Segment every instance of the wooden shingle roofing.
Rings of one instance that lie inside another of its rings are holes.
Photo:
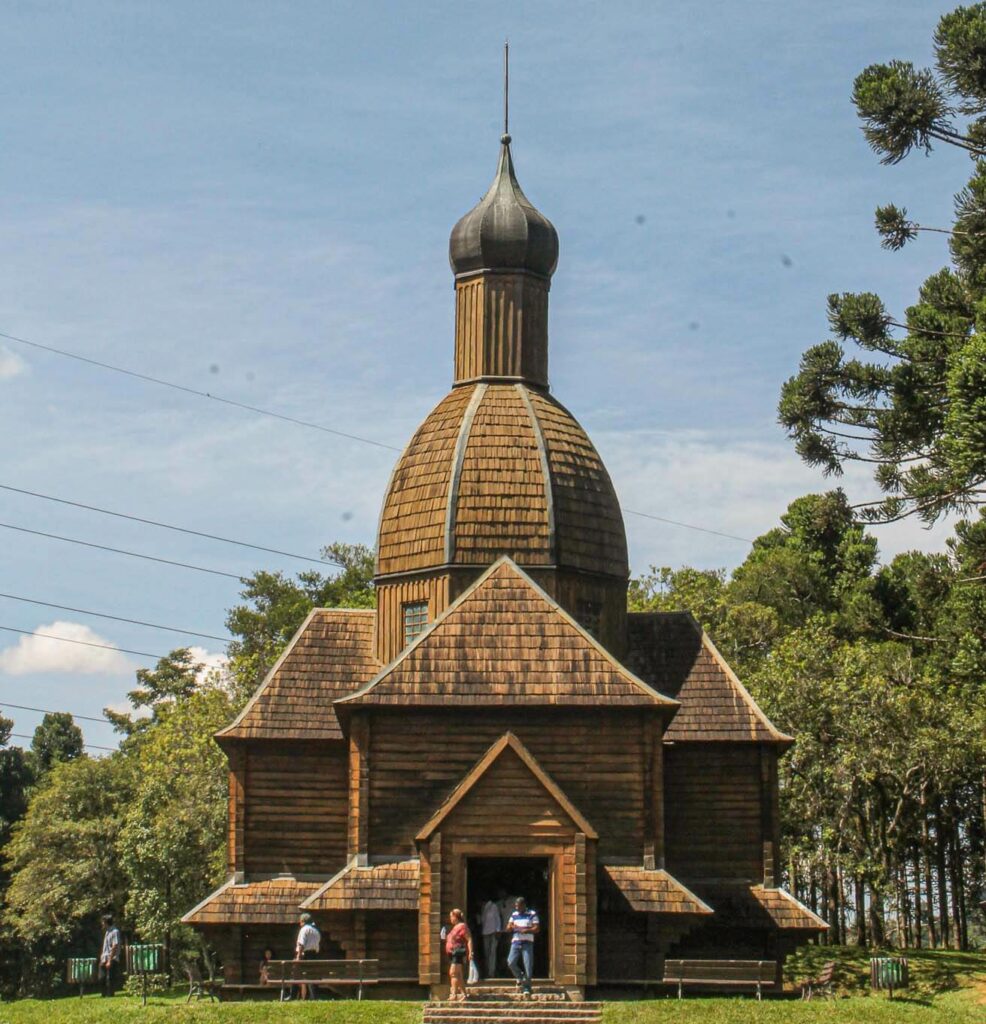
[[[709,915],[714,912],[707,904],[663,869],[650,869],[634,866],[603,865],[600,870],[633,911],[641,912]]]
[[[669,612],[631,613],[628,617],[628,643],[627,664],[653,687],[681,701],[681,708],[665,732],[667,741],[749,741],[791,745],[793,739],[776,729],[726,663],[694,618],[688,613]]]
[[[442,706],[523,705],[653,706],[672,712],[678,705],[627,670],[509,558],[501,558],[454,602],[439,619],[361,690],[336,702],[339,710],[360,705]]]
[[[292,924],[298,921],[300,904],[321,887],[319,882],[304,882],[288,877],[260,881],[240,884],[228,881],[182,918],[182,923],[198,925],[251,924]]]
[[[381,577],[450,565],[486,566],[504,553],[525,566],[557,566],[626,579],[628,575],[626,536],[618,501],[608,473],[586,433],[569,412],[544,391],[518,383],[479,383],[456,387],[423,422],[398,460],[383,504],[378,535],[377,575]]]
[[[821,932],[828,929],[826,922],[785,890],[781,888],[767,888],[762,885],[695,883],[695,886],[714,911],[738,926],[756,928],[769,927],[784,931]]]
[[[383,910],[419,910],[419,863],[417,859],[369,866],[360,866],[350,863],[303,902],[302,909],[313,911]]]
[[[315,609],[309,615],[254,695],[234,722],[217,734],[217,739],[341,739],[342,735],[332,702],[363,685],[379,671],[380,665],[374,654],[375,611],[359,609]]]

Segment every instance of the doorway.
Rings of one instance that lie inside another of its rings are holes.
[[[476,950],[481,960],[486,960],[480,925],[482,907],[491,898],[506,912],[503,922],[504,928],[516,897],[523,896],[529,907],[537,911],[540,925],[534,944],[534,977],[542,979],[551,978],[551,859],[546,857],[514,857],[510,858],[468,857],[466,863],[468,921],[474,933]],[[506,963],[510,943],[509,935],[503,934],[498,945],[496,970],[492,971],[483,963],[483,977],[511,978]]]

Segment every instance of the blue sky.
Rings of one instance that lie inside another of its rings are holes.
[[[453,299],[446,244],[451,226],[481,196],[493,174],[499,136],[502,38],[512,41],[511,122],[517,171],[527,194],[557,225],[562,252],[551,295],[552,390],[586,426],[606,461],[625,507],[750,538],[771,527],[792,497],[831,485],[800,464],[774,420],[778,390],[806,347],[826,336],[825,295],[838,290],[875,290],[899,313],[947,256],[943,241],[926,237],[899,254],[883,253],[871,225],[874,206],[894,200],[925,224],[948,224],[952,197],[969,172],[963,157],[947,151],[885,169],[864,144],[849,97],[853,77],[867,64],[896,57],[929,63],[931,31],[948,4],[922,2],[582,3],[90,3],[7,4],[0,14],[0,246],[0,330],[399,446],[449,387]],[[370,543],[394,454],[124,378],[0,340],[0,483],[311,555],[333,540]],[[222,635],[225,610],[237,599],[237,581],[111,555],[0,529],[2,592]],[[0,633],[0,701],[94,714],[121,702],[144,658]],[[298,571],[303,563],[173,534],[0,491],[0,521],[242,574],[263,567]],[[632,565],[734,566],[747,552],[743,543],[627,515]],[[0,624],[162,654],[188,638],[0,599]],[[879,531],[885,558],[910,547],[940,548],[947,531],[908,524]],[[85,723],[90,744],[114,743],[109,727]],[[854,499],[872,494],[865,476],[845,480]],[[40,716],[7,711],[25,734]]]

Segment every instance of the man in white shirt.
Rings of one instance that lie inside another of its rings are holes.
[[[481,912],[481,927],[484,951],[486,976],[491,979],[496,973],[499,935],[503,928],[500,910],[495,900],[489,899],[484,903]]]
[[[511,946],[508,958],[508,966],[516,980],[518,988],[525,999],[531,999],[533,967],[533,957],[535,936],[540,930],[539,919],[536,910],[528,907],[524,898],[518,897],[515,902],[515,908],[507,924],[507,929],[511,934]]]
[[[104,932],[99,962],[99,979],[101,983],[101,994],[105,997],[112,997],[119,984],[121,945],[120,931],[115,924],[112,915],[107,914],[102,917]]]
[[[310,914],[304,912],[299,919],[299,930],[296,942],[295,959],[299,961],[313,958],[319,954],[321,936]],[[317,988],[312,985],[300,985],[299,990],[300,999],[317,999]]]

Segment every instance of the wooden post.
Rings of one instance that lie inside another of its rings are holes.
[[[368,862],[369,826],[369,754],[370,736],[369,719],[363,712],[353,715],[350,732],[349,775],[348,856],[364,867]]]
[[[761,773],[761,810],[762,832],[763,885],[768,888],[774,888],[778,884],[780,863],[779,856],[779,797],[776,750],[762,743],[760,747]],[[823,879],[823,896],[827,898],[828,894]]]
[[[245,869],[245,797],[247,782],[248,755],[242,744],[231,745],[228,752],[229,774],[228,819],[227,866],[230,874],[243,873]]]

